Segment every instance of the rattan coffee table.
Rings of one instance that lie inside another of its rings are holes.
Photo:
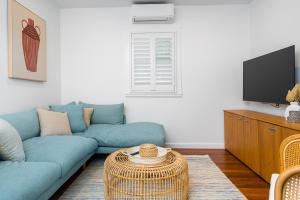
[[[106,160],[104,166],[105,200],[130,200],[134,199],[149,200],[184,200],[188,199],[189,182],[188,171],[188,163],[182,155],[174,151],[170,151],[167,155],[167,159],[162,163],[155,165],[144,165],[136,164],[128,160],[128,156],[124,155],[121,150],[111,154]]]

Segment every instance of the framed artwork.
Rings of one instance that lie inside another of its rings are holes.
[[[8,46],[9,56],[8,61],[9,67],[8,71],[10,79],[11,78],[30,80],[37,81],[47,81],[47,71],[46,48],[46,21],[19,3],[15,0],[8,0]]]

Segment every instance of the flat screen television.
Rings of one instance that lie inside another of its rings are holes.
[[[251,101],[271,103],[282,104],[287,104],[285,98],[288,91],[294,87],[295,83],[295,46],[291,46],[247,61],[243,62],[243,101]]]

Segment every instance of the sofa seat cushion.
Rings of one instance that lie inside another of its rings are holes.
[[[88,130],[83,133],[80,133],[79,135],[96,139],[100,147],[127,147],[136,146],[145,143],[152,143],[160,146],[164,144],[164,130],[162,126],[158,124],[154,123],[138,122],[140,123],[135,123],[120,125],[96,124],[90,126]]]
[[[93,139],[76,136],[47,136],[43,137],[37,137],[29,139],[23,142],[24,146],[24,149],[27,161],[36,162],[51,162],[59,164],[61,167],[62,172],[62,176],[66,175],[77,163],[84,159],[89,155],[95,152],[97,148],[97,142]]]
[[[61,169],[59,165],[54,163],[38,162],[22,162],[2,161],[0,164],[0,200],[22,200],[37,199],[61,177]]]

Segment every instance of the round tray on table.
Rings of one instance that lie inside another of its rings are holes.
[[[171,150],[172,149],[168,148],[157,147],[158,151],[158,152],[156,157],[144,157],[139,154],[139,146],[136,146],[134,147],[122,150],[121,152],[126,155],[128,156],[128,160],[136,164],[148,165],[152,165],[159,164],[163,162],[167,159],[167,155]]]

